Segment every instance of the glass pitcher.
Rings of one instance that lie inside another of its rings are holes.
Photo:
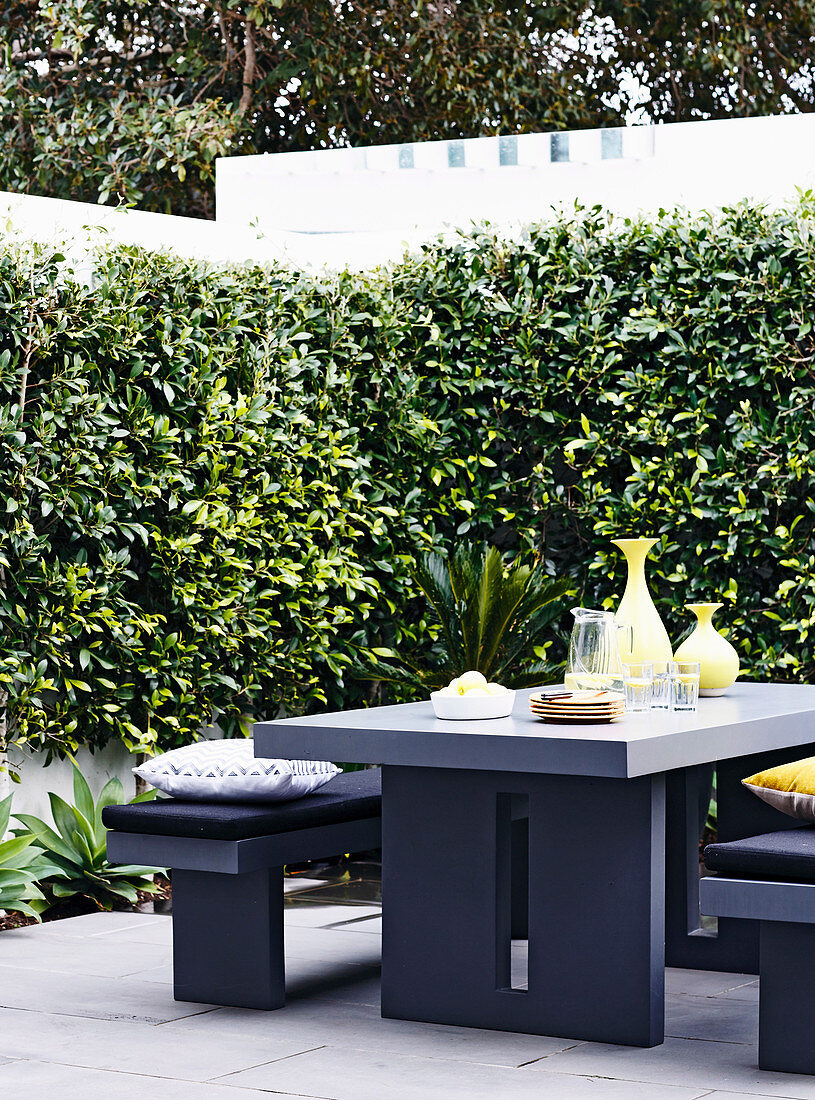
[[[626,624],[617,623],[612,612],[577,607],[571,610],[575,618],[570,640],[568,670],[564,680],[569,690],[622,690],[622,666],[617,634],[622,630],[629,632],[629,640],[633,634],[633,628]]]

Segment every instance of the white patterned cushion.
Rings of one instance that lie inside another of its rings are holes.
[[[292,800],[314,792],[332,779],[341,770],[330,762],[254,758],[254,742],[250,739],[227,739],[200,742],[171,751],[151,759],[133,770],[135,774],[154,787],[177,798],[199,801],[234,802],[271,802]]]

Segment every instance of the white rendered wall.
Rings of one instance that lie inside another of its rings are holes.
[[[139,246],[152,250],[171,250],[183,256],[215,262],[281,262],[297,267],[323,266],[324,251],[314,239],[272,231],[264,233],[248,225],[242,227],[228,226],[211,221],[34,196],[23,195],[0,191],[0,237],[20,237],[58,246],[76,265],[83,266],[88,250],[108,242]]]
[[[52,824],[48,794],[53,792],[73,803],[73,772],[68,760],[54,760],[46,767],[44,763],[45,754],[28,750],[11,749],[10,758],[12,768],[21,779],[21,783],[11,783],[3,790],[0,785],[0,794],[9,793],[13,796],[12,812],[33,814]],[[94,754],[83,748],[77,754],[76,759],[96,798],[109,778],[118,777],[122,783],[128,800],[135,795],[135,778],[131,772],[137,761],[121,743],[109,745]]]
[[[34,814],[51,823],[48,793],[53,792],[73,802],[73,770],[69,761],[64,759],[54,759],[46,766],[44,753],[27,748],[12,747],[9,756],[10,770],[19,777],[20,783],[10,781],[5,769],[0,770],[0,799],[11,793],[13,797],[12,811]],[[122,743],[112,743],[93,753],[86,749],[80,749],[75,758],[87,780],[95,798],[110,778],[118,777],[123,786],[127,801],[136,795],[136,781],[132,770],[138,763],[137,757],[129,752]],[[224,736],[218,724],[202,728],[199,735],[205,739],[218,739]]]
[[[713,208],[748,198],[778,203],[793,199],[797,188],[815,188],[815,115],[810,114],[545,134],[227,158],[217,160],[217,222],[238,229],[251,223],[267,233],[284,233],[322,242],[328,263],[341,251],[350,266],[367,266],[400,256],[406,244],[413,247],[448,227],[465,227],[484,220],[505,228],[546,218],[557,205],[598,205],[622,215],[657,211],[661,207]]]
[[[793,199],[797,188],[815,188],[815,114],[540,134],[218,159],[216,166],[217,222],[0,192],[0,231],[56,244],[81,265],[89,249],[108,240],[218,262],[279,262],[314,271],[374,267],[447,230],[486,221],[506,229],[548,217],[554,206],[597,203],[623,216],[682,204],[696,210],[752,198],[777,203]]]

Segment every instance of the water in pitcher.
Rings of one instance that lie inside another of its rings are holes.
[[[572,690],[610,690],[621,691],[623,686],[622,666],[618,641],[619,631],[631,629],[616,622],[614,613],[578,607],[571,610],[575,618],[570,640],[568,670],[564,680],[566,686]]]

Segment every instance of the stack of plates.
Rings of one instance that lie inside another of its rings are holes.
[[[625,701],[622,693],[611,691],[580,691],[557,697],[553,691],[551,698],[546,698],[547,693],[535,693],[530,696],[530,708],[533,714],[547,722],[566,724],[577,723],[590,724],[607,723],[619,718],[625,713]]]

